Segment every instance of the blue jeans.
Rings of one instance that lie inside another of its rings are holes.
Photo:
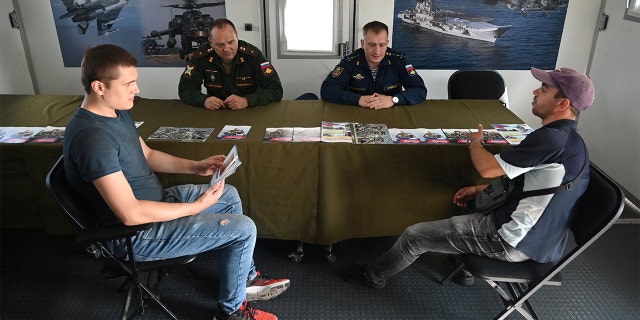
[[[407,227],[391,248],[368,264],[367,271],[374,283],[384,285],[389,278],[398,273],[410,265],[423,253],[430,252],[457,254],[469,253],[505,261],[516,262],[528,260],[528,257],[502,240],[501,236],[496,231],[491,215],[485,216],[482,212],[457,216],[443,220],[418,223]]]
[[[155,223],[151,229],[139,232],[132,240],[136,261],[146,261],[157,260],[196,254],[211,250],[220,250],[218,265],[218,270],[220,282],[218,307],[227,314],[234,312],[239,309],[245,299],[247,280],[252,279],[257,275],[253,260],[253,253],[257,235],[257,230],[253,221],[248,217],[243,215],[242,204],[236,188],[231,185],[226,184],[222,195],[217,203],[198,214],[169,221]],[[165,189],[164,202],[181,203],[192,202],[208,188],[207,184],[199,185],[180,185]],[[119,246],[116,251],[127,250],[123,246]]]

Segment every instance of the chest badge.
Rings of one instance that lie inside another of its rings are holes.
[[[358,74],[353,75],[352,78],[356,80],[360,80],[364,79],[364,75],[363,77],[362,75],[358,73]]]
[[[214,82],[216,78],[215,75],[218,72],[215,70],[207,70],[207,72],[208,72],[210,76],[210,80],[213,82]]]

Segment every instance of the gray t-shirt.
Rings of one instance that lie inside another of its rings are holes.
[[[139,134],[129,111],[116,110],[117,117],[113,118],[98,115],[84,109],[79,108],[66,127],[63,148],[66,174],[71,185],[97,209],[98,221],[106,225],[120,223],[108,207],[94,186],[92,181],[110,174],[122,171],[130,185],[136,198],[142,200],[162,201],[164,188],[149,166],[143,153],[139,140]]]

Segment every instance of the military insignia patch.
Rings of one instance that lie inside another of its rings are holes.
[[[406,64],[406,69],[409,74],[410,75],[414,75],[416,74],[416,70],[414,68],[411,64],[407,65]]]
[[[261,63],[260,66],[265,77],[266,76],[271,76],[271,75],[275,74],[275,71],[271,65],[268,61]]]
[[[193,72],[195,69],[195,65],[191,63],[189,63],[186,67],[184,73],[183,71],[183,76],[187,77],[188,78],[192,76]]]
[[[332,72],[332,76],[335,78],[339,77],[343,71],[343,67],[337,66],[336,66]]]
[[[206,71],[210,74],[210,78],[212,82],[214,82],[216,78],[215,75],[218,72],[215,70],[208,70]]]
[[[358,73],[358,74],[352,76],[352,78],[356,80],[360,80],[364,79],[364,75],[363,77],[362,75]]]

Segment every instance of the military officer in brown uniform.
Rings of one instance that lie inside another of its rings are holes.
[[[248,43],[238,39],[238,35],[233,23],[226,19],[216,19],[209,29],[209,43],[204,45],[194,53],[181,76],[178,89],[180,98],[183,102],[211,110],[226,108],[237,110],[282,100],[283,89],[277,72],[259,49]],[[203,83],[208,93],[204,95],[201,90]]]

